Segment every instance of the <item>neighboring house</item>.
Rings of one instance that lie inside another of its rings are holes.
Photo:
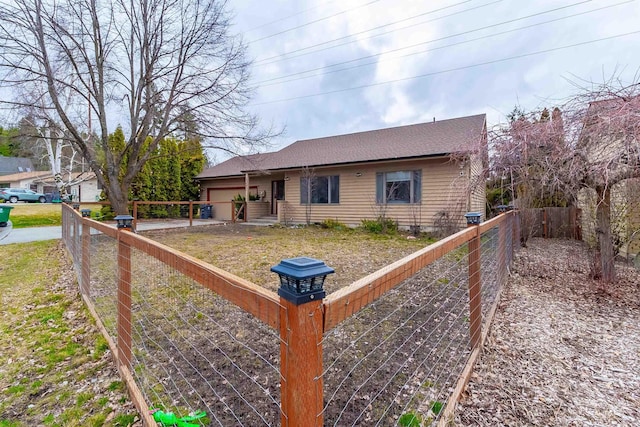
[[[58,191],[51,171],[36,171],[34,172],[23,172],[10,175],[0,176],[0,187],[22,188],[31,190],[42,193],[54,193]],[[63,180],[67,187],[67,192],[73,195],[73,201],[88,202],[98,201],[102,190],[99,188],[97,179],[94,173],[90,172],[76,172],[69,175],[63,175]]]
[[[0,156],[0,176],[17,174],[18,173],[36,171],[32,163],[31,159],[27,158],[11,157]]]
[[[87,202],[93,202],[98,201],[102,190],[99,186],[96,176],[93,172],[75,172],[71,174],[63,174],[62,178],[68,193],[72,195],[72,201]],[[58,191],[52,172],[47,172],[47,174],[36,181],[40,192],[47,193],[53,193]]]
[[[637,119],[640,106],[640,97],[627,99],[617,98],[592,102],[589,107],[585,124],[582,132],[588,160],[595,174],[602,174],[604,170],[610,187],[611,211],[611,225],[614,243],[618,247],[621,256],[630,258],[640,252],[640,178],[638,178],[640,163],[640,147],[637,138]],[[594,189],[582,189],[579,194],[579,205],[583,212],[582,218],[583,240],[592,245],[596,243],[596,204],[601,203]]]
[[[30,189],[34,191],[41,192],[41,187],[36,183],[40,178],[51,175],[51,173],[46,171],[32,171],[28,172],[22,172],[0,176],[0,187],[4,188],[6,187],[15,188]]]
[[[640,178],[625,180],[612,186],[611,191],[611,224],[614,242],[619,249],[619,254],[623,257],[631,259],[640,253]],[[599,201],[594,189],[582,189],[579,194],[578,204],[582,211],[581,222],[583,240],[594,247],[596,241],[596,206]]]
[[[418,226],[427,229],[433,228],[436,220],[446,216],[456,224],[462,225],[464,212],[477,211],[484,215],[485,199],[485,183],[482,177],[483,165],[482,149],[486,144],[486,118],[484,114],[472,116],[322,138],[298,141],[276,152],[235,157],[202,172],[198,177],[202,188],[201,200],[212,202],[215,219],[231,219],[231,199],[235,196],[258,195],[262,200],[248,203],[248,219],[266,215],[276,215],[281,223],[312,223],[332,219],[351,225],[359,225],[363,219],[375,219],[381,216],[396,220],[401,227]]]

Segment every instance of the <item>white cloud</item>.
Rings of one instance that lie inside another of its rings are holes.
[[[234,2],[238,30],[250,29],[279,20],[246,33],[245,40],[254,40],[295,27],[302,27],[249,45],[251,54],[257,58],[288,54],[285,60],[268,65],[257,63],[253,68],[254,82],[269,79],[371,55],[382,54],[366,61],[376,64],[327,74],[322,74],[337,67],[314,72],[314,78],[286,82],[279,85],[258,87],[255,103],[259,103],[329,92],[337,92],[320,96],[256,106],[255,110],[268,122],[287,123],[287,137],[277,142],[288,143],[296,139],[390,126],[470,114],[487,113],[490,121],[499,120],[518,103],[528,110],[569,95],[575,90],[567,80],[576,76],[589,80],[601,81],[617,69],[628,80],[640,67],[637,51],[640,40],[639,34],[483,65],[478,64],[584,42],[638,30],[637,23],[640,17],[638,1],[619,5],[609,0],[596,0],[576,5],[565,0],[544,0],[533,2],[492,1],[470,2],[419,18],[297,52],[312,45],[326,42],[458,3],[460,0],[416,1],[381,0],[365,6],[370,0],[336,1],[272,1],[242,0]],[[431,76],[354,90],[345,89],[408,78],[434,72]],[[403,30],[397,28],[451,14],[461,13]],[[423,45],[394,53],[382,53],[427,41],[432,41]],[[529,25],[533,27],[499,35],[494,34]],[[344,68],[358,65],[361,61],[338,66]],[[578,16],[570,16],[599,8],[606,8]],[[370,36],[392,30],[396,31],[377,37]],[[460,67],[469,67],[457,71],[443,72]],[[311,55],[293,56],[315,50]]]

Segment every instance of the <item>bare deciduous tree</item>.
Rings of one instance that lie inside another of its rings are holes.
[[[21,121],[21,132],[25,132],[21,136],[31,139],[38,148],[46,153],[44,156],[51,171],[58,191],[64,201],[67,197],[67,187],[73,184],[73,172],[76,161],[76,157],[77,153],[65,137],[64,131],[53,123],[44,121],[36,125],[36,118],[32,116],[25,116]],[[66,175],[67,182],[63,181]]]
[[[197,133],[206,146],[236,152],[242,145],[262,143],[268,135],[258,129],[256,118],[244,110],[250,94],[247,84],[248,70],[244,45],[229,33],[229,19],[225,0],[212,0],[179,2],[163,0],[16,0],[0,4],[0,84],[13,95],[11,100],[3,100],[4,105],[14,109],[39,107],[41,115],[62,126],[70,141],[96,174],[117,213],[127,213],[127,192],[136,175],[164,137],[184,130],[185,123],[198,123]],[[109,144],[109,136],[120,122],[128,135],[124,149],[116,149]]]
[[[615,255],[611,219],[611,191],[613,186],[632,178],[640,177],[640,84],[625,85],[613,79],[602,84],[583,88],[579,93],[553,112],[551,120],[533,119],[544,116],[522,114],[507,126],[494,133],[492,144],[494,174],[510,173],[514,178],[517,197],[526,204],[533,205],[536,198],[563,197],[570,203],[577,203],[580,190],[589,189],[596,194],[596,255],[593,270],[594,276],[605,282],[615,281],[614,259]]]
[[[309,225],[311,224],[312,213],[313,197],[317,187],[317,183],[315,171],[314,169],[307,166],[304,166],[301,171],[301,184],[303,187],[301,193],[302,194],[306,195],[306,200],[301,200],[305,207],[305,216],[306,224]]]

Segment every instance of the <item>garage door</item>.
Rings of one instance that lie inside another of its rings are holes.
[[[232,200],[236,196],[239,194],[244,194],[244,188],[240,189],[236,188],[230,188],[232,189],[226,188],[220,189],[210,188],[208,196],[209,201],[214,202],[228,202]]]

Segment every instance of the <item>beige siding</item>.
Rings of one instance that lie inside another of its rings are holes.
[[[471,178],[469,182],[471,186],[470,191],[471,194],[470,199],[470,205],[468,211],[473,212],[480,212],[484,219],[486,204],[486,184],[483,172],[484,168],[481,156],[477,155],[472,155],[470,159],[470,174]]]
[[[386,217],[397,221],[401,227],[408,227],[419,223],[424,229],[432,229],[437,212],[446,212],[464,226],[463,214],[470,210],[484,212],[484,185],[469,196],[470,183],[469,176],[481,169],[481,161],[463,163],[451,162],[447,157],[408,161],[389,161],[356,165],[313,168],[312,172],[317,176],[340,175],[340,199],[338,204],[323,204],[301,205],[300,200],[300,180],[302,172],[297,170],[250,177],[250,184],[252,193],[266,191],[265,201],[270,205],[271,199],[271,181],[281,179],[285,180],[285,202],[279,216],[283,222],[306,223],[308,214],[310,223],[321,222],[326,219],[334,219],[352,226],[360,225],[362,219],[374,219],[383,213]],[[421,204],[396,204],[380,205],[376,203],[376,173],[383,172],[402,171],[406,170],[422,170]],[[208,194],[218,194],[227,200],[239,193],[244,195],[244,177],[234,178],[203,180],[201,184],[202,190],[202,200],[207,200]],[[263,204],[261,210],[266,211]],[[214,203],[214,215],[216,210]]]
[[[335,219],[350,225],[359,225],[362,219],[374,219],[384,211],[387,217],[398,221],[401,226],[408,227],[416,222],[427,228],[431,228],[437,211],[452,212],[452,215],[463,215],[468,201],[465,192],[467,185],[467,174],[460,175],[460,168],[446,159],[442,158],[418,161],[389,162],[374,164],[353,165],[342,167],[316,168],[312,171],[317,176],[340,175],[340,204],[312,204],[309,208],[309,222],[320,222],[326,219]],[[385,206],[376,204],[376,172],[402,171],[403,170],[422,170],[422,202],[416,205],[398,204]],[[296,223],[306,223],[308,205],[300,205],[300,170],[287,173],[288,179],[285,184],[286,198],[286,220]]]
[[[251,220],[262,217],[270,215],[270,203],[266,201],[248,201],[247,206],[248,220]]]

